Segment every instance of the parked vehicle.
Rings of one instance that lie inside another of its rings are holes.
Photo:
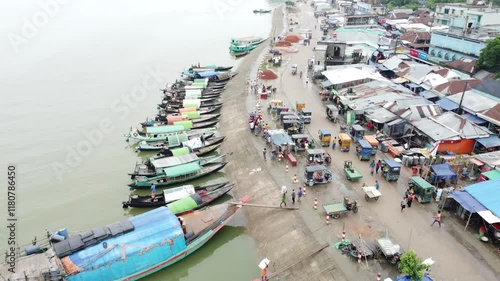
[[[292,140],[294,143],[294,148],[293,148],[295,152],[301,151],[305,151],[306,150],[305,146],[307,142],[309,148],[313,149],[315,147],[314,142],[314,141],[309,135],[305,134],[294,134],[292,135],[291,136]]]
[[[320,165],[328,165],[331,163],[332,159],[329,153],[327,152],[323,149],[307,149],[306,152],[306,160],[307,165],[319,164]]]
[[[292,118],[288,118],[283,120],[283,129],[286,130],[289,135],[298,134],[299,134],[303,133],[304,129],[304,126],[301,120]]]
[[[333,105],[327,105],[326,108],[326,114],[327,118],[331,121],[336,122],[337,119],[339,114],[339,110],[338,110],[337,106]]]
[[[305,183],[309,185],[309,186],[313,186],[314,184],[318,184],[327,183],[332,181],[333,175],[331,171],[327,169],[324,165],[311,165],[306,167],[305,166],[305,171],[304,175],[305,179]]]
[[[380,238],[375,241],[377,251],[390,263],[395,265],[399,264],[401,255],[403,254],[400,245],[393,243],[392,239],[386,238]]]
[[[372,153],[373,148],[372,147],[366,140],[362,139],[358,139],[356,145],[356,153],[359,155],[359,159],[362,160],[370,160]]]
[[[365,133],[365,129],[359,125],[357,124],[353,125],[352,125],[349,132],[350,132],[351,137],[355,140],[361,139],[363,138]]]
[[[339,144],[339,148],[341,152],[348,152],[350,149],[351,142],[351,138],[345,133],[340,133],[338,137],[339,138],[338,142]]]
[[[331,138],[331,134],[329,130],[325,129],[321,129],[318,131],[320,142],[322,147],[329,147],[330,145]]]
[[[299,116],[304,124],[310,124],[312,120],[312,111],[309,110],[305,108],[304,108],[299,112]]]
[[[372,155],[375,155],[379,148],[379,142],[375,137],[374,135],[366,135],[362,138],[365,140],[372,146]]]
[[[357,213],[358,209],[357,202],[356,200],[350,200],[349,198],[345,197],[344,198],[343,202],[338,202],[326,204],[323,205],[325,212],[335,219],[339,218],[342,214],[349,212],[347,211],[352,211],[353,213]]]
[[[382,194],[381,193],[379,190],[377,190],[375,186],[368,186],[365,184],[363,184],[362,189],[365,193],[365,200],[368,201],[371,199],[373,199],[376,201],[380,198]]]
[[[352,166],[352,161],[347,161],[344,161],[344,172],[348,180],[352,181],[356,181],[361,179],[363,177],[359,170]]]
[[[399,178],[401,170],[401,165],[397,162],[394,160],[389,160],[382,160],[381,168],[383,177],[388,181],[397,181]]]
[[[415,196],[420,203],[427,203],[432,201],[433,195],[434,192],[436,188],[425,180],[420,177],[416,176],[415,177],[411,177],[409,182],[408,184],[410,188],[413,188]]]

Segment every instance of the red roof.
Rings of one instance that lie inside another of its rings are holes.
[[[474,72],[474,68],[476,64],[477,60],[476,59],[462,58],[457,60],[446,63],[446,65],[450,67],[451,68],[469,73],[473,73]]]
[[[435,90],[447,96],[452,95],[463,92],[464,90],[465,85],[467,82],[467,89],[465,90],[471,90],[473,86],[475,86],[481,83],[481,81],[476,79],[465,79],[463,80],[453,80],[439,85],[435,87]]]

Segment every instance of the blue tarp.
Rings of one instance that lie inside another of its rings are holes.
[[[484,181],[479,183],[473,184],[464,189],[471,195],[485,207],[495,215],[500,217],[500,178],[495,180]]]
[[[369,142],[364,139],[359,139],[358,142],[362,149],[363,148],[367,148],[371,149],[373,148],[370,144]]]
[[[215,76],[219,74],[219,72],[215,71],[207,71],[205,72],[201,72],[197,73],[200,77],[205,78]]]
[[[388,160],[384,160],[387,165],[391,168],[400,167],[401,165],[397,162],[395,160],[389,159]]]
[[[454,110],[458,108],[458,104],[448,99],[444,98],[437,101],[436,102],[439,106],[445,110],[450,111]]]
[[[460,190],[462,191],[456,191],[449,194],[450,195],[465,209],[470,212],[475,213],[486,210],[486,208],[479,202],[466,191],[464,190]]]
[[[399,277],[394,280],[395,281],[412,281],[410,277],[408,276],[402,276],[404,277]],[[424,274],[424,277],[419,281],[435,281],[427,275],[428,274]]]
[[[171,257],[184,250],[186,246],[184,235],[177,217],[166,207],[161,207],[156,209],[133,217],[128,220],[135,226],[134,230],[128,233],[112,238],[105,240],[107,244],[107,248],[105,249],[102,242],[94,246],[89,247],[68,256],[74,264],[83,270],[81,272],[67,278],[71,281],[84,280],[117,280],[138,272],[166,260]],[[125,256],[126,262],[122,260]]]
[[[431,165],[431,168],[433,171],[437,176],[437,180],[445,179],[446,180],[451,180],[453,181],[457,179],[457,174],[453,171],[449,165],[449,164],[446,163],[444,164]]]
[[[328,80],[326,80],[321,83],[323,87],[328,87],[334,85]]]
[[[476,139],[476,141],[486,148],[491,148],[495,147],[500,146],[500,138],[499,138],[496,136],[489,136],[491,137]]]
[[[487,123],[487,121],[475,115],[468,113],[466,113],[461,116],[472,122],[476,124],[482,124]]]
[[[275,134],[271,136],[272,142],[275,145],[279,146],[285,144],[294,144],[293,140],[292,140],[288,134]]]

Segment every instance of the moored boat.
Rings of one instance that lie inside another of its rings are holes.
[[[133,189],[149,189],[153,184],[157,187],[161,187],[186,182],[218,171],[222,169],[228,162],[224,162],[222,163],[218,163],[208,164],[202,167],[199,163],[189,163],[168,168],[164,169],[165,176],[150,177],[150,178],[142,176],[140,177],[136,177],[134,183],[128,185]]]
[[[188,107],[195,106],[196,109],[199,109],[211,107],[222,105],[224,103],[215,101],[216,102],[202,102],[198,100],[194,100],[190,99],[191,100],[183,100],[183,104],[169,104],[162,108],[171,109],[175,109],[184,108]]]
[[[179,187],[164,189],[162,194],[157,194],[154,198],[150,195],[144,196],[134,195],[130,196],[128,200],[122,202],[123,208],[132,207],[144,208],[165,206],[167,204],[177,200],[182,199],[191,195],[197,194],[201,197],[207,195],[209,195],[220,188],[226,186],[230,183],[226,181],[226,182],[208,185],[201,186],[185,185]]]
[[[175,153],[175,150],[187,149],[189,151],[199,156],[202,156],[209,153],[214,151],[221,146],[222,142],[219,143],[205,146],[192,149],[188,147],[179,148],[171,150],[166,148],[161,149],[158,153],[156,157],[162,157],[174,155],[172,154]]]
[[[198,112],[194,111],[196,112],[191,112],[183,113],[182,115],[176,114],[172,114],[168,116],[166,121],[159,121],[147,120],[146,122],[140,123],[142,127],[159,126],[173,124],[173,122],[184,120],[185,119],[178,120],[177,116],[185,118],[187,118],[187,120],[191,120],[193,123],[197,123],[209,121],[219,118],[222,114],[210,114],[202,115]],[[175,118],[172,117],[177,117]]]
[[[232,52],[233,56],[236,56],[234,57],[239,58],[247,55],[251,52],[247,50],[246,51],[240,52]]]
[[[222,105],[223,104],[220,105],[204,107],[200,107],[199,109],[196,109],[196,107],[192,107],[192,111],[199,111],[200,113],[200,115],[209,114],[210,114],[220,109],[221,109]],[[166,118],[165,114],[162,114],[162,112],[171,113],[179,113],[186,112],[182,110],[187,108],[168,108],[161,111],[160,112],[158,116],[160,119],[158,120],[166,120]],[[162,119],[162,116],[164,116],[165,119]]]
[[[41,250],[31,254],[16,258],[16,272],[8,271],[9,264],[5,263],[1,266],[0,271],[6,280],[46,280],[49,275],[51,280],[84,281],[137,280],[152,274],[181,260],[194,252],[202,246],[209,240],[232,219],[241,206],[236,204],[219,204],[177,217],[168,207],[160,207],[144,213],[109,225],[78,233],[49,246],[45,251]],[[244,204],[250,197],[246,196],[239,201]]]
[[[187,148],[195,153],[199,153],[202,149],[211,147],[211,152],[217,148],[212,146],[218,144],[223,141],[225,137],[219,137],[207,139],[206,138],[205,145],[193,145],[196,144],[201,144],[199,137],[195,137],[190,140],[197,139],[197,140],[190,143],[185,143],[187,140],[175,146],[172,146],[170,142],[160,142],[150,143],[142,142],[138,144],[137,150],[144,151],[162,151],[182,146]],[[188,146],[192,145],[193,147]],[[209,152],[204,152],[207,153]]]
[[[260,37],[256,36],[246,36],[248,37],[231,38],[230,44],[233,45],[254,45],[259,44],[266,40],[267,38]]]
[[[192,195],[183,198],[167,204],[167,206],[175,215],[180,216],[202,208],[207,206],[222,196],[228,193],[234,186],[234,184],[229,184],[211,192],[196,193]]]
[[[272,11],[273,10],[268,10],[260,9],[258,10],[253,10],[253,13],[271,13]]]
[[[230,45],[229,50],[236,53],[241,52],[247,52],[252,50],[256,48],[257,48],[258,45],[251,45],[246,44],[242,45]]]

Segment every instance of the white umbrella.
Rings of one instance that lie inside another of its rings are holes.
[[[259,266],[260,269],[264,269],[268,264],[269,266],[270,260],[267,258],[264,259],[260,262],[258,266]]]

